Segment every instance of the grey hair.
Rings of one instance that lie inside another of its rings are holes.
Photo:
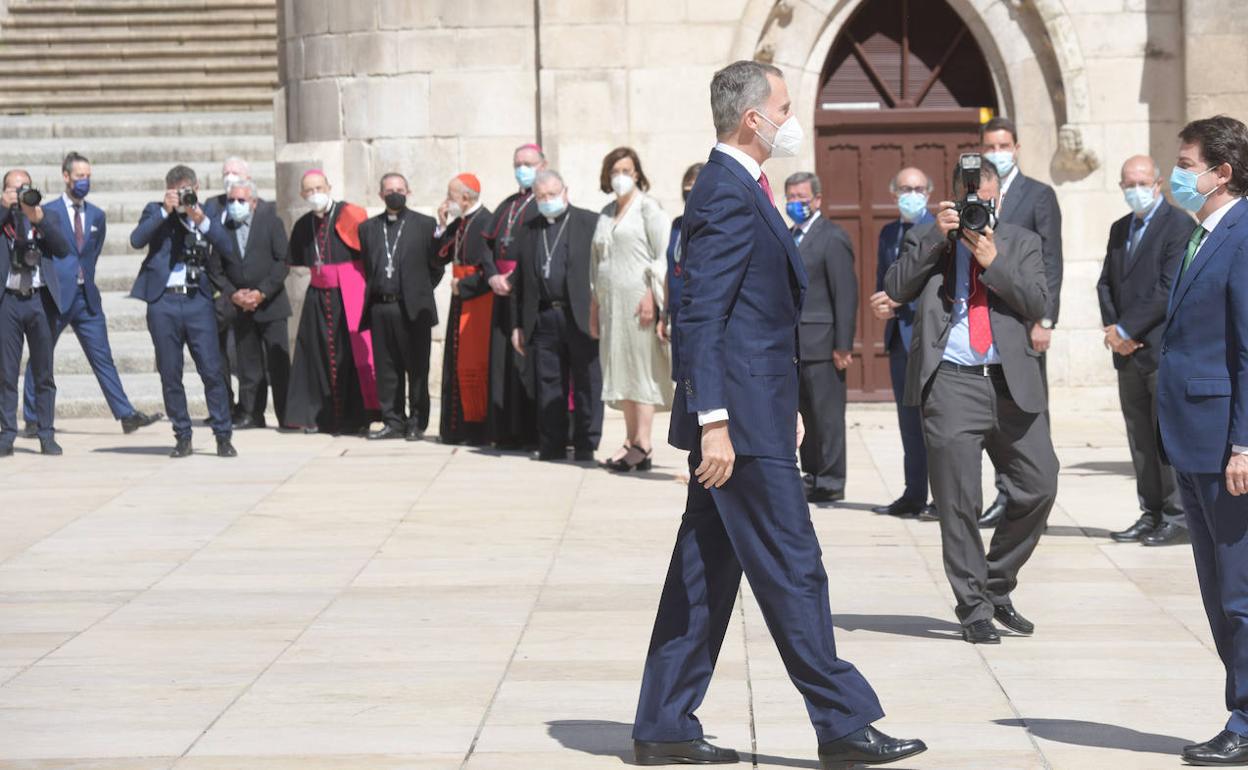
[[[246,179],[230,186],[229,190],[226,191],[227,197],[232,190],[238,188],[242,188],[247,190],[250,198],[258,199],[258,191],[256,185],[252,179]]]
[[[802,171],[791,174],[785,181],[784,186],[785,191],[792,187],[806,183],[810,184],[813,197],[819,197],[821,194],[821,183],[817,175],[811,172]]]
[[[725,137],[737,128],[743,115],[749,110],[760,108],[771,95],[771,86],[767,79],[770,74],[783,79],[783,72],[775,66],[751,60],[740,60],[714,73],[710,87],[711,105],[715,130],[718,137]]]
[[[538,173],[534,182],[534,187],[541,183],[554,179],[559,181],[561,188],[566,189],[566,184],[562,176],[555,170],[549,168]]]
[[[249,163],[243,158],[236,156],[230,156],[223,161],[222,168],[232,165],[237,165],[241,167],[247,177],[250,178],[251,174]]]
[[[930,177],[927,173],[916,167],[908,166],[898,171],[890,180],[889,185],[889,190],[891,194],[896,195],[898,191],[898,180],[902,172],[913,169],[922,173],[926,181],[927,193],[930,195],[934,189],[934,185]]]

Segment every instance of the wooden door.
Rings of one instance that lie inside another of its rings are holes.
[[[883,345],[884,324],[871,314],[867,300],[877,289],[877,254],[880,229],[899,217],[889,184],[899,170],[910,165],[922,169],[933,182],[932,204],[950,198],[953,169],[959,154],[979,148],[979,126],[995,112],[996,100],[990,70],[962,20],[943,0],[872,0],[863,4],[838,37],[825,67],[815,118],[816,170],[823,187],[823,214],[846,229],[853,244],[859,287],[859,310],[854,350],[857,361],[847,373],[850,398],[856,401],[892,400],[888,355]]]

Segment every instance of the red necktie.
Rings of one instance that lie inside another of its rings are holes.
[[[973,350],[980,355],[985,355],[993,343],[993,336],[990,322],[986,288],[979,278],[982,269],[977,261],[972,257],[970,261],[970,294],[968,300],[969,341]]]
[[[769,181],[765,173],[760,170],[759,184],[766,196],[769,202],[771,202],[774,206],[774,198]]]
[[[82,204],[74,204],[74,234],[77,248],[80,253],[83,248],[85,243],[85,237],[82,219]]]

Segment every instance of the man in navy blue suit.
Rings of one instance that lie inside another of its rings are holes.
[[[224,253],[233,253],[237,245],[219,222],[206,216],[198,201],[198,183],[194,170],[179,164],[167,173],[164,200],[147,204],[130,238],[132,248],[148,250],[130,296],[148,303],[147,324],[154,343],[166,410],[172,422],[177,443],[170,457],[181,458],[192,455],[192,426],[183,385],[183,347],[188,346],[204,387],[209,413],[209,422],[216,437],[218,457],[233,457],[238,455],[232,444],[232,425],[217,333],[217,323],[209,276],[208,244]]]
[[[72,151],[64,159],[62,169],[65,185],[64,193],[44,206],[50,225],[59,227],[69,243],[69,251],[54,262],[58,277],[60,297],[57,304],[65,309],[53,329],[53,346],[67,327],[72,327],[102,390],[111,412],[127,434],[158,421],[162,414],[149,415],[135,409],[126,395],[112,356],[100,292],[95,283],[96,266],[106,237],[105,211],[84,200],[90,191],[91,166],[87,158]],[[26,424],[24,435],[32,439],[37,433],[35,380],[28,363],[25,380],[23,410]]]
[[[901,170],[890,183],[890,191],[897,202],[900,218],[882,227],[878,244],[876,293],[870,298],[871,309],[877,319],[886,320],[884,340],[890,359],[890,377],[898,412],[898,421],[903,446],[905,486],[903,494],[889,505],[872,508],[875,513],[906,517],[919,516],[929,520],[937,519],[934,510],[928,503],[928,478],[926,450],[919,408],[903,404],[909,350],[912,338],[915,315],[915,303],[900,304],[892,300],[884,291],[884,282],[887,271],[900,255],[904,237],[912,227],[935,221],[927,206],[933,187],[929,177],[921,169],[909,167]]]
[[[1193,226],[1170,298],[1166,326],[1162,336],[1157,389],[1159,425],[1163,450],[1176,471],[1194,554],[1198,579],[1215,646],[1226,670],[1225,702],[1230,715],[1224,730],[1210,741],[1183,748],[1183,760],[1196,765],[1248,765],[1248,495],[1248,269],[1248,202],[1248,127],[1236,119],[1220,116],[1191,122],[1181,131],[1177,162],[1170,178],[1171,194],[1178,205],[1196,214],[1199,224]]]
[[[803,141],[780,69],[754,61],[739,61],[716,73],[711,84],[711,103],[718,140],[687,201],[682,235],[685,279],[675,332],[679,343],[678,384],[668,441],[690,452],[688,495],[649,646],[633,734],[636,761],[642,765],[735,763],[737,752],[708,744],[695,713],[705,694],[730,620],[742,573],[748,579],[792,681],[803,695],[819,742],[819,758],[826,764],[892,762],[926,750],[922,741],[891,739],[871,726],[884,715],[873,689],[852,665],[836,656],[826,573],[795,458],[803,430],[798,415],[797,332],[807,277],[793,238],[778,214],[762,164],[768,157],[796,155]]]
[[[60,296],[57,271],[53,263],[68,251],[65,239],[57,227],[51,226],[39,202],[39,193],[31,188],[31,178],[25,170],[11,170],[3,176],[3,192],[0,196],[0,380],[0,457],[12,456],[17,430],[18,377],[24,343],[29,343],[31,364],[36,382],[37,430],[43,455],[61,455],[62,451],[55,441],[53,427],[56,387],[54,382],[52,332],[58,315],[63,309],[57,305]]]

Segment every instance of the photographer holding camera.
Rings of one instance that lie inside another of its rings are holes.
[[[12,456],[17,432],[18,381],[24,342],[30,345],[30,362],[35,380],[37,429],[43,455],[61,455],[62,451],[53,438],[56,388],[53,375],[53,332],[61,309],[57,304],[61,295],[53,256],[69,254],[70,244],[59,228],[45,225],[41,193],[32,187],[29,174],[21,169],[5,173],[0,204],[0,276],[5,290],[0,296],[0,457]]]
[[[189,348],[203,383],[213,432],[216,436],[218,457],[233,457],[238,454],[232,445],[232,424],[217,335],[217,322],[208,273],[209,244],[223,253],[233,253],[237,246],[220,223],[207,217],[199,204],[197,179],[194,170],[179,164],[167,173],[164,200],[148,204],[130,238],[132,248],[148,250],[130,296],[148,302],[147,323],[154,344],[166,410],[173,424],[177,443],[170,457],[180,458],[192,455],[192,425],[182,381],[184,344]]]
[[[1014,609],[1010,599],[1018,574],[1037,544],[1056,496],[1058,463],[1051,441],[1040,355],[1029,342],[1029,326],[1045,316],[1048,293],[1039,237],[1026,229],[995,221],[1001,182],[996,168],[978,155],[962,155],[953,183],[957,202],[941,202],[936,222],[915,226],[905,236],[901,256],[885,275],[885,292],[899,303],[918,302],[905,389],[905,404],[921,407],[933,497],[940,519],[944,565],[955,596],[964,639],[972,643],[1000,643],[993,618],[1019,635],[1030,635],[1035,627]],[[977,520],[982,503],[982,456],[984,449],[1003,476],[1009,495],[1008,507],[985,556]]]

